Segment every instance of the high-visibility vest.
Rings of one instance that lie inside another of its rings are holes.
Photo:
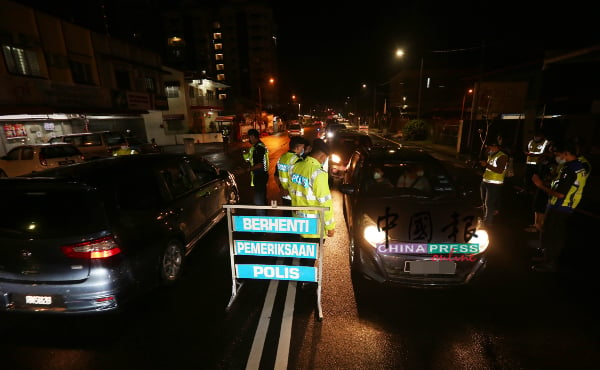
[[[560,198],[552,196],[549,200],[548,206],[554,208],[570,212],[577,207],[582,197],[583,189],[585,186],[587,178],[585,169],[582,163],[578,160],[573,160],[562,165],[558,174],[551,184],[551,189],[555,190],[559,187],[561,178],[563,178],[566,171],[572,171],[577,177],[570,187],[564,198]]]
[[[545,152],[549,143],[548,139],[540,142],[537,142],[531,139],[528,144],[528,154],[526,158],[526,164],[531,165],[536,165],[538,162],[540,156]]]
[[[282,155],[279,159],[277,163],[277,168],[279,180],[283,189],[288,190],[289,178],[289,173],[291,168],[297,161],[303,159],[292,151],[288,151]],[[283,196],[283,198],[291,200],[291,198],[288,194],[287,196]]]
[[[490,169],[486,168],[484,172],[482,181],[487,183],[498,184],[503,184],[506,172],[506,165],[502,173],[496,173]],[[508,156],[500,150],[492,155],[488,156],[487,162],[495,167],[499,166],[497,164],[499,158],[503,156],[507,156],[507,166],[508,164]]]
[[[264,155],[262,160],[263,166],[263,170],[268,173],[269,164],[268,149],[262,141],[258,141],[255,145],[251,146],[248,152],[243,154],[244,160],[249,161],[251,167],[254,166],[254,151],[256,146],[260,146],[264,148]],[[251,186],[254,186],[254,170],[251,173]]]
[[[319,161],[313,157],[309,156],[293,165],[290,172],[290,179],[288,188],[291,198],[292,206],[321,207],[327,207],[328,209],[324,211],[324,231],[333,230],[336,225],[333,213],[333,202],[331,193],[329,187],[328,173],[324,171]],[[319,218],[319,211],[299,210],[293,213],[294,217],[315,218]],[[319,238],[320,234],[306,234],[301,237],[308,238]],[[319,233],[321,229],[319,224]]]

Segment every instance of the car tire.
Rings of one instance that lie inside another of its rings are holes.
[[[231,188],[230,187],[229,192],[227,203],[231,205],[239,204],[240,200],[240,198],[239,191],[235,188]]]
[[[163,250],[160,256],[159,263],[159,272],[161,280],[164,284],[170,285],[175,283],[180,277],[182,273],[184,258],[185,254],[181,245],[178,241],[170,241]]]

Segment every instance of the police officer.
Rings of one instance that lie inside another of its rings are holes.
[[[487,161],[481,161],[480,165],[484,168],[484,172],[480,186],[480,190],[483,207],[483,222],[487,225],[492,225],[494,216],[498,213],[497,206],[501,194],[508,162],[508,155],[500,150],[499,144],[495,139],[487,144],[488,156]]]
[[[311,207],[328,207],[324,212],[324,232],[327,237],[334,237],[336,223],[334,218],[333,209],[333,201],[329,186],[328,173],[321,167],[329,155],[329,146],[321,139],[314,139],[311,152],[304,160],[296,162],[291,168],[290,175],[290,180],[288,188],[291,199],[292,206]],[[319,211],[305,210],[294,211],[294,217],[315,218],[319,217]],[[320,234],[302,234],[303,240],[307,242],[320,243]],[[305,258],[300,263],[306,264]],[[315,263],[312,259],[307,261],[311,263]]]
[[[533,138],[528,142],[526,152],[526,163],[524,181],[524,185],[526,190],[532,187],[531,177],[536,171],[537,165],[543,156],[549,152],[550,142],[546,138],[544,134],[540,129],[536,129],[534,132]]]
[[[559,259],[567,240],[567,231],[571,216],[580,202],[587,178],[585,168],[577,157],[577,146],[571,141],[563,143],[557,143],[554,148],[556,162],[561,166],[558,174],[549,187],[535,174],[531,180],[537,187],[548,194],[549,198],[540,239],[542,250],[544,255],[542,264],[532,266],[533,270],[539,272],[556,272],[558,265]]]
[[[269,162],[268,150],[265,144],[260,139],[260,132],[256,129],[250,129],[247,134],[250,142],[252,145],[248,151],[249,152],[243,154],[244,159],[250,164],[251,179],[250,184],[254,189],[253,200],[255,205],[260,206],[265,206],[267,203],[267,189]],[[262,216],[266,215],[266,211],[264,209],[260,209],[255,213]]]
[[[278,185],[283,206],[291,206],[291,198],[288,191],[289,177],[289,173],[292,166],[294,164],[298,161],[303,159],[302,157],[306,141],[305,139],[299,136],[294,136],[290,138],[289,145],[289,150],[280,157],[277,162],[274,174],[275,183]],[[292,216],[291,211],[285,211],[284,216]]]

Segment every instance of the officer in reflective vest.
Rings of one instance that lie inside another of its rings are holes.
[[[333,205],[332,196],[329,187],[328,173],[321,168],[329,155],[329,146],[321,139],[314,139],[311,152],[304,160],[298,162],[292,166],[290,173],[290,180],[288,189],[291,197],[292,206],[321,207],[328,207],[324,212],[324,234],[328,237],[333,237],[336,225],[333,213]],[[302,210],[294,211],[294,217],[315,218],[319,217],[319,211]],[[320,242],[320,234],[308,234],[302,236],[306,242]]]
[[[484,167],[484,171],[480,188],[481,197],[483,205],[483,222],[487,225],[492,225],[494,217],[498,212],[497,206],[501,193],[508,162],[508,155],[501,151],[497,141],[493,140],[486,145],[488,152],[488,156],[487,161],[482,161],[480,166]]]
[[[534,186],[530,179],[535,172],[537,165],[540,160],[540,158],[548,153],[550,145],[550,143],[545,137],[542,131],[538,129],[539,130],[535,130],[533,138],[528,142],[526,153],[526,164],[524,182],[524,186],[528,187]]]
[[[541,264],[532,266],[534,271],[543,272],[553,272],[557,271],[559,260],[562,251],[566,245],[568,237],[568,229],[573,212],[580,202],[587,179],[586,169],[577,157],[576,145],[570,141],[556,143],[554,150],[555,158],[560,167],[560,171],[549,187],[535,174],[532,179],[533,183],[540,189],[548,194],[549,199],[542,231],[540,237],[541,247],[545,257]]]
[[[254,190],[253,200],[255,205],[264,206],[267,204],[267,188],[269,164],[268,151],[267,147],[260,139],[260,133],[255,129],[248,130],[248,139],[252,145],[249,149],[248,152],[243,154],[243,159],[250,163],[249,171],[251,172],[250,181],[250,185]],[[261,216],[266,214],[265,209],[259,209],[256,213]]]
[[[275,183],[278,185],[283,206],[291,206],[291,198],[288,191],[289,179],[289,173],[292,166],[294,164],[298,161],[303,159],[302,155],[303,155],[306,140],[299,136],[294,136],[290,138],[289,145],[289,150],[280,157],[277,162],[274,174]],[[284,211],[285,216],[292,216],[291,211]]]

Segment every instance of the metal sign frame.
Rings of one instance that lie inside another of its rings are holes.
[[[317,211],[318,218],[305,220],[317,220],[319,231],[319,241],[317,249],[317,257],[312,259],[316,259],[318,265],[316,273],[317,293],[317,307],[319,320],[323,319],[321,299],[322,285],[323,250],[325,226],[324,213],[329,207],[311,207],[289,206],[278,206],[276,201],[272,201],[271,206],[240,205],[222,205],[227,210],[228,232],[228,236],[230,252],[230,262],[232,278],[232,295],[226,307],[226,311],[230,310],[237,297],[239,291],[244,283],[239,281],[238,270],[235,260],[236,252],[235,244],[236,240],[233,239],[233,232],[240,232],[240,230],[235,230],[234,217],[246,217],[272,219],[274,218],[283,219],[292,219],[297,220],[301,217],[256,215],[249,215],[239,216],[235,214],[235,210],[280,210],[303,211]],[[284,280],[300,282],[313,281],[301,279],[284,278],[279,280]],[[273,232],[259,230],[255,231],[249,230],[244,230],[241,232],[260,232],[268,234]],[[299,233],[287,232],[278,232],[289,234],[314,234],[311,232],[303,232]],[[280,265],[278,266],[295,267],[287,265]],[[298,258],[297,256],[289,256],[291,257]],[[260,241],[268,243],[270,241]]]

